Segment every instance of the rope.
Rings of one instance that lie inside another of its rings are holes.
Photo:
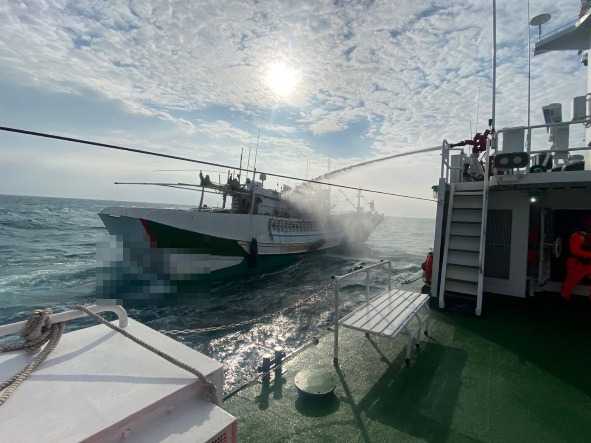
[[[11,352],[21,350],[25,350],[32,353],[37,351],[46,343],[48,344],[20,371],[8,379],[0,383],[0,407],[4,404],[18,388],[46,359],[51,352],[55,349],[62,335],[64,327],[63,323],[58,323],[52,324],[49,317],[51,313],[50,309],[35,310],[28,320],[20,334],[24,340],[23,342],[0,346],[0,353]]]
[[[212,403],[219,405],[218,396],[217,398],[215,385],[208,380],[201,372],[194,368],[164,352],[159,350],[123,329],[113,324],[106,320],[101,316],[91,311],[83,305],[77,305],[72,308],[82,311],[99,322],[123,335],[137,344],[154,353],[160,357],[196,376],[201,384],[205,387],[207,396]]]
[[[329,286],[320,290],[307,297],[304,298],[297,301],[293,304],[277,311],[262,315],[258,317],[234,323],[208,327],[164,330],[159,330],[159,332],[169,335],[188,335],[196,333],[204,333],[221,331],[239,328],[239,327],[257,323],[265,319],[284,314],[287,311],[298,308],[314,298],[318,298],[323,293],[325,293]]]
[[[317,298],[330,289],[330,284],[307,297],[300,299],[293,304],[277,311],[268,313],[254,318],[238,322],[214,326],[199,328],[189,328],[181,329],[159,330],[159,332],[172,336],[187,335],[222,331],[239,328],[245,326],[258,323],[266,319],[285,314],[287,312],[298,308],[305,304],[312,299]],[[401,284],[410,284],[422,278],[422,274],[420,274],[415,277],[400,281]],[[379,287],[377,288],[386,289],[384,288]]]
[[[421,274],[413,278],[410,278],[402,281],[401,283],[404,284],[408,284],[413,283],[424,277],[423,276],[422,273]]]

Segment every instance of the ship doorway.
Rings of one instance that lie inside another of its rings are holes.
[[[589,232],[590,228],[589,223],[591,216],[591,209],[562,209],[540,208],[532,206],[530,221],[528,263],[528,273],[530,277],[530,282],[534,279],[538,291],[559,292],[566,275],[566,261],[569,256],[569,239],[572,234],[581,230]],[[586,278],[575,288],[574,293],[580,295],[589,295],[591,288],[591,279]]]

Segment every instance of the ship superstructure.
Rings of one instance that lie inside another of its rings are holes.
[[[493,127],[469,140],[456,143],[443,142],[441,176],[436,187],[438,199],[431,292],[442,309],[453,296],[473,300],[476,314],[482,314],[484,293],[488,293],[523,298],[542,292],[560,292],[568,273],[566,263],[572,254],[569,245],[569,236],[578,231],[591,232],[591,176],[589,151],[590,130],[589,93],[573,97],[570,120],[563,116],[561,103],[550,103],[543,108],[545,123],[497,129]],[[585,7],[576,21],[541,38],[535,46],[535,55],[561,50],[579,50],[583,64],[587,65],[586,51],[590,48],[591,12]],[[590,285],[582,277],[574,289],[575,293],[588,294]],[[576,143],[572,134],[578,128],[585,127],[586,143]],[[548,21],[549,15],[545,14],[531,23]],[[539,133],[547,133],[540,143]],[[470,146],[467,153],[464,146]]]

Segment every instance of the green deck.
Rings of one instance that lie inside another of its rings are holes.
[[[332,335],[323,336],[319,345],[307,349],[285,365],[284,381],[275,385],[273,377],[269,387],[258,383],[242,391],[227,401],[223,407],[239,418],[239,440],[255,442],[290,441],[312,442],[469,441],[496,442],[591,442],[591,311],[585,298],[569,308],[560,307],[555,298],[538,300],[534,303],[513,302],[487,307],[486,317],[480,318],[457,312],[434,312],[433,339],[424,343],[408,369],[404,363],[404,336],[397,339],[373,338],[382,356],[360,332],[342,329],[340,367],[337,371],[336,395],[324,401],[300,399],[292,382],[299,369],[322,367],[332,370]]]

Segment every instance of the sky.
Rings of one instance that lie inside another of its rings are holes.
[[[466,139],[474,131],[484,129],[491,112],[491,2],[482,0],[294,1],[44,0],[27,1],[5,0],[0,3],[0,125],[90,139],[238,166],[242,149],[252,167],[257,149],[257,169],[302,177],[313,177],[345,165],[385,155]],[[196,205],[198,193],[160,188],[114,185],[113,181],[196,181],[199,170],[195,165],[0,132],[0,193],[188,204]],[[527,124],[527,69],[528,33],[534,42],[538,30],[529,30],[526,0],[498,0],[497,128]],[[438,178],[440,160],[437,154],[423,154],[360,169],[331,179],[337,183],[427,197]],[[555,52],[532,58],[532,123],[542,123],[541,105],[559,101],[569,119],[572,96],[586,94],[586,76],[576,52]],[[367,200],[375,199],[377,209],[390,215],[432,217],[434,203],[365,194]],[[575,0],[531,0],[531,16],[547,11],[554,17],[545,27],[546,32],[578,17],[579,2]],[[336,205],[347,205],[355,193],[333,191]],[[203,167],[212,177],[225,176],[226,171]],[[270,188],[281,183],[268,180]]]

